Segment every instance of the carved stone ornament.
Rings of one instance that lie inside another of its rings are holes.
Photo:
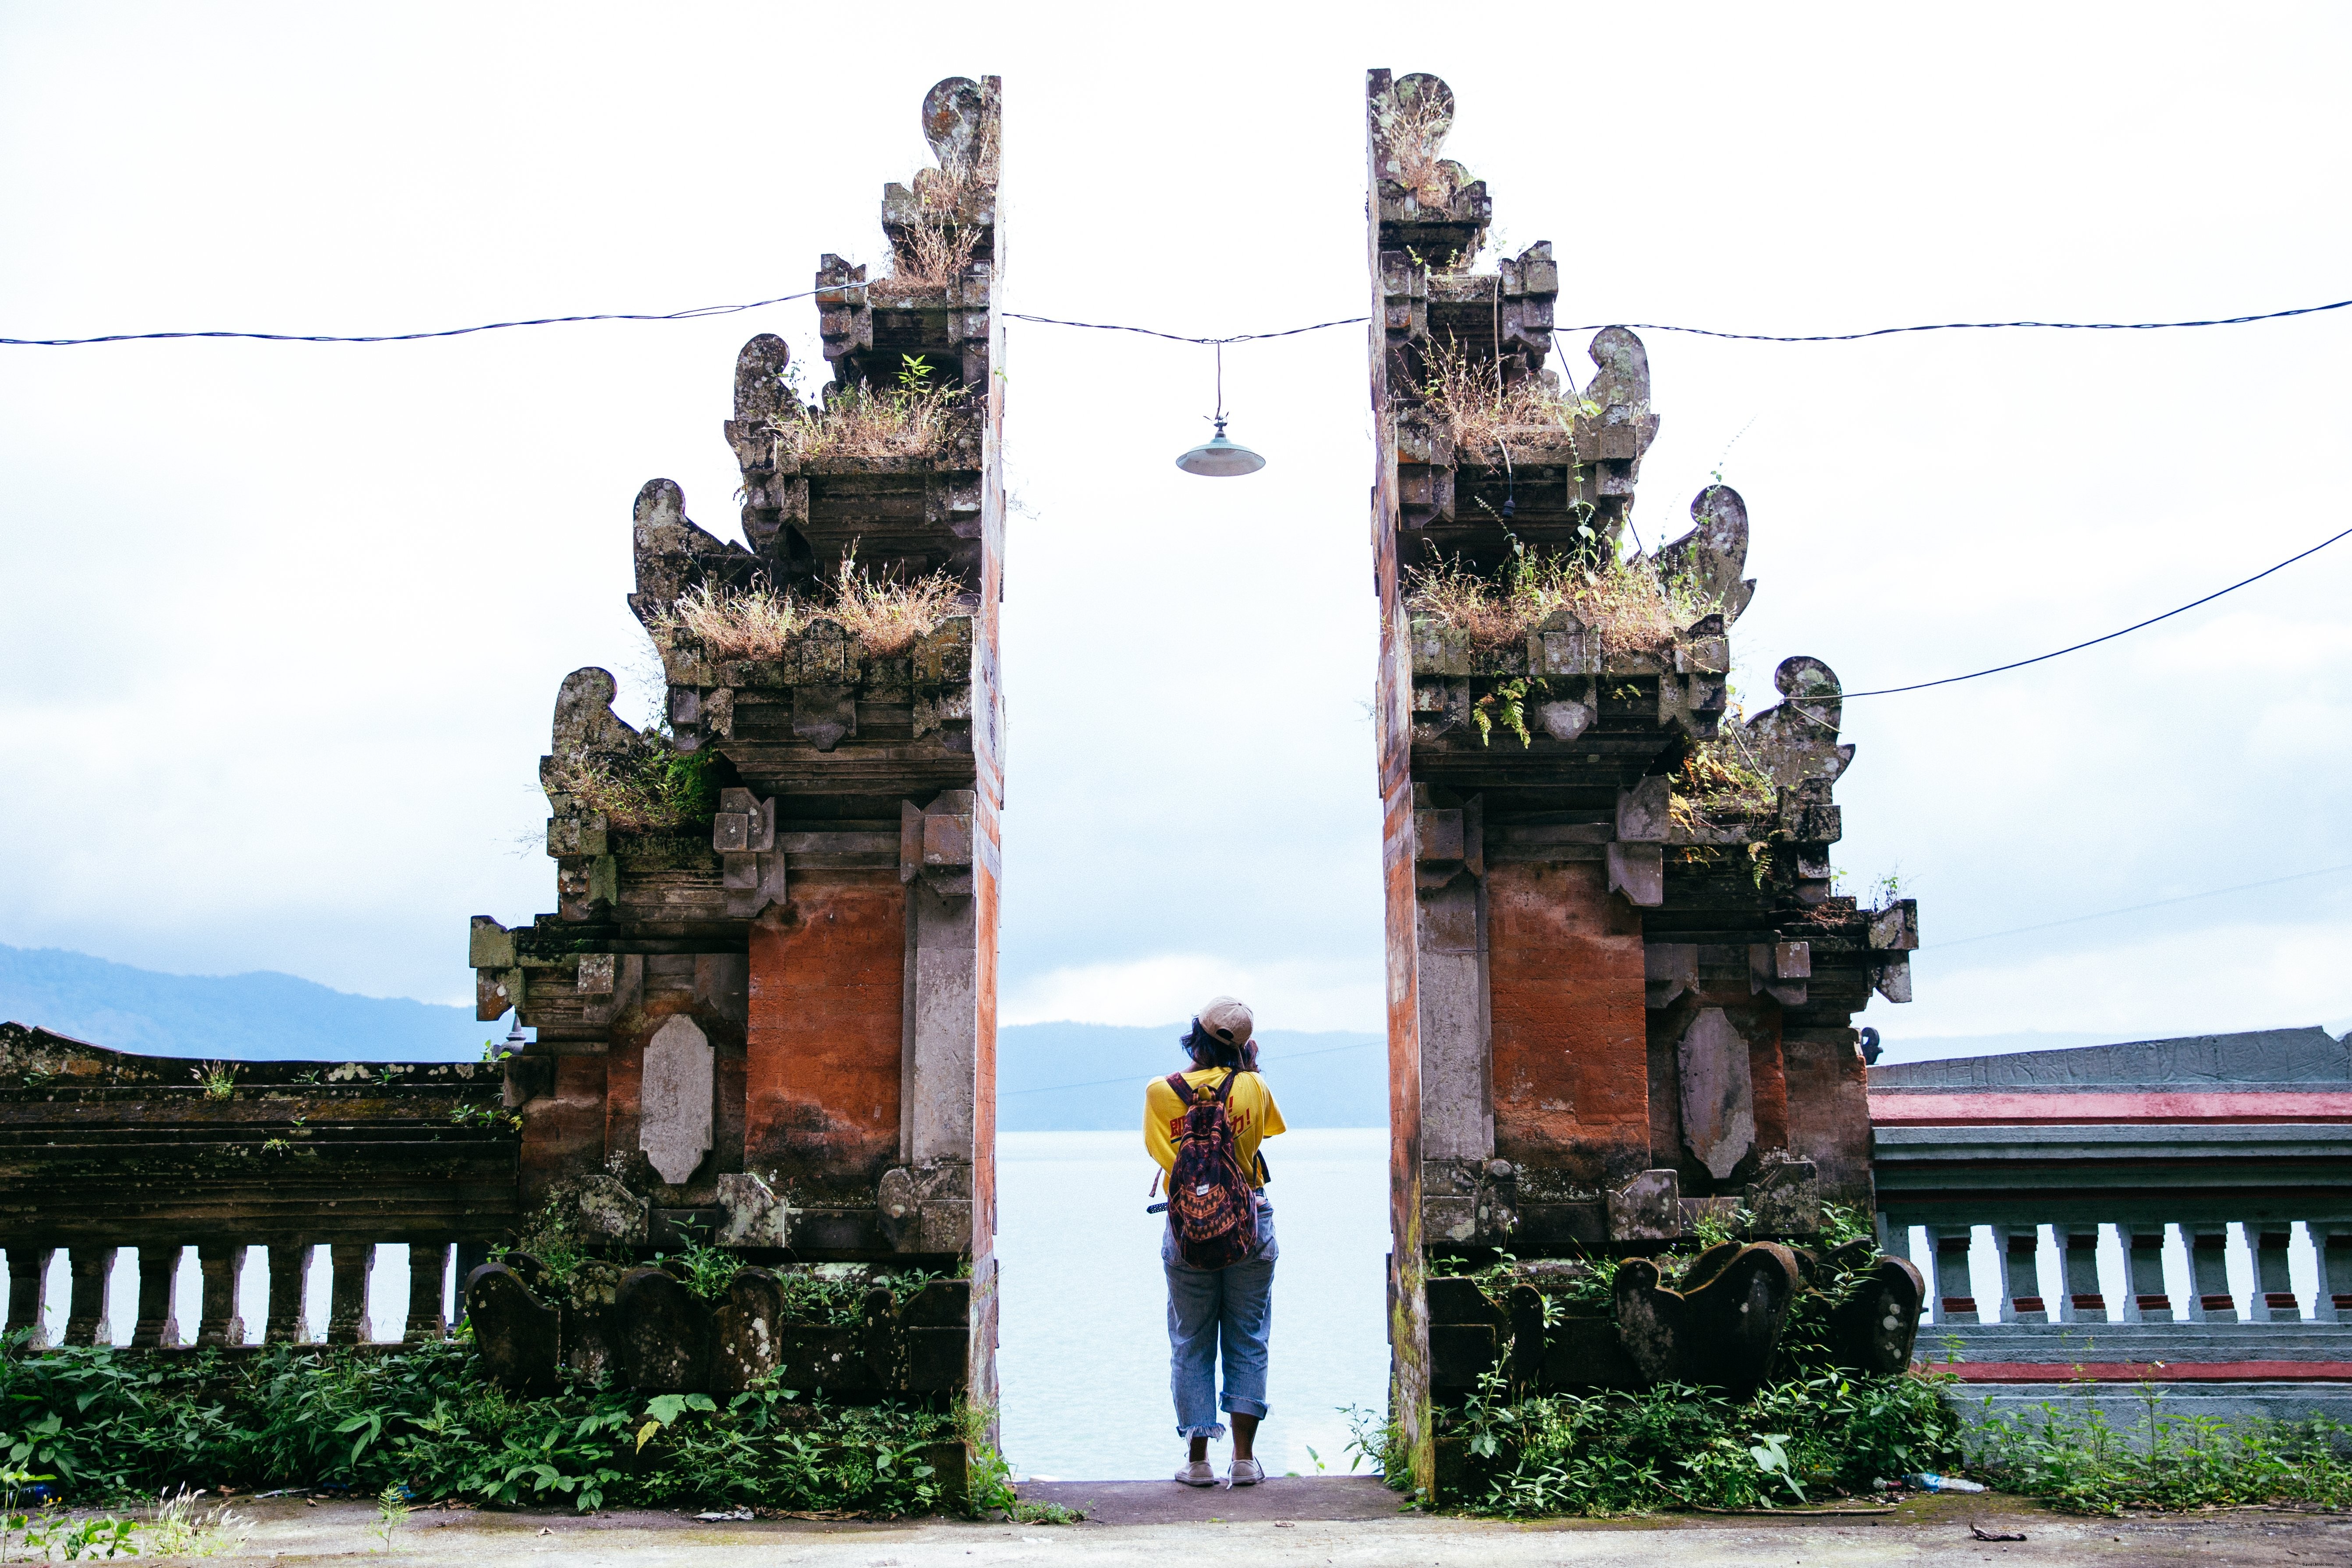
[[[665,1183],[678,1186],[688,1181],[712,1145],[714,1052],[702,1030],[689,1018],[679,1015],[665,1024],[647,1046],[644,1060],[640,1146]]]
[[[1726,1179],[1754,1144],[1755,1128],[1748,1045],[1720,1007],[1702,1009],[1685,1031],[1678,1048],[1685,1142],[1717,1181]]]

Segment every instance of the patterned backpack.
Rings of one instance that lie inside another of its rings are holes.
[[[1257,1197],[1239,1155],[1237,1136],[1226,1105],[1239,1072],[1230,1072],[1213,1094],[1197,1093],[1180,1073],[1165,1079],[1187,1108],[1170,1177],[1168,1215],[1179,1256],[1187,1267],[1217,1270],[1246,1258],[1258,1246]]]

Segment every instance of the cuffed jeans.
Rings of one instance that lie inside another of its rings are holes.
[[[1223,1437],[1226,1426],[1216,1418],[1218,1411],[1265,1417],[1273,1274],[1278,1256],[1272,1205],[1260,1198],[1258,1245],[1249,1257],[1223,1269],[1204,1270],[1184,1266],[1178,1257],[1172,1232],[1163,1232],[1162,1258],[1168,1283],[1171,1387],[1180,1436]],[[1222,1397],[1216,1388],[1221,1351],[1224,1383]]]

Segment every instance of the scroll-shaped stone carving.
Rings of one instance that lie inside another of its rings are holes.
[[[708,1388],[716,1323],[714,1316],[675,1275],[656,1267],[632,1269],[618,1286],[613,1315],[617,1328],[615,1348],[622,1381],[643,1394],[701,1392]]]
[[[560,1318],[557,1309],[541,1303],[514,1269],[500,1262],[489,1262],[474,1268],[465,1284],[466,1307],[478,1349],[490,1379],[511,1393],[538,1394],[552,1389],[558,1363]]]
[[[1664,1286],[1658,1267],[1649,1258],[1627,1258],[1619,1268],[1614,1283],[1616,1317],[1621,1342],[1647,1382],[1681,1381],[1748,1391],[1760,1384],[1768,1373],[1801,1275],[1794,1254],[1777,1244],[1725,1242],[1699,1255],[1672,1289]]]
[[[1895,1375],[1906,1370],[1911,1361],[1925,1288],[1922,1272],[1907,1259],[1880,1255],[1872,1268],[1870,1276],[1832,1314],[1832,1342],[1840,1364],[1871,1374]],[[1870,1242],[1851,1244],[1864,1252],[1873,1249]]]
[[[1749,524],[1743,499],[1730,487],[1715,483],[1697,492],[1690,508],[1695,525],[1692,531],[1658,550],[1658,564],[1665,574],[1691,579],[1703,598],[1719,603],[1726,623],[1736,621],[1752,597],[1756,581],[1741,577],[1749,540]]]
[[[731,1279],[726,1300],[716,1310],[714,1344],[710,1365],[711,1392],[721,1394],[740,1392],[759,1378],[775,1371],[781,1360],[782,1319],[785,1306],[784,1289],[776,1276],[765,1269],[746,1267]]]
[[[1685,1031],[1678,1047],[1681,1110],[1685,1142],[1717,1181],[1725,1180],[1754,1144],[1755,1125],[1748,1047],[1720,1007],[1702,1008]]]
[[[639,1144],[664,1182],[675,1186],[686,1184],[712,1145],[714,1052],[702,1030],[688,1016],[677,1016],[666,1022],[645,1049]]]
[[[1834,782],[1853,760],[1854,747],[1837,743],[1842,716],[1841,687],[1834,672],[1822,661],[1806,655],[1782,660],[1774,675],[1775,687],[1786,700],[1758,715],[1744,727],[1750,748],[1778,784],[1788,789],[1811,778]]]

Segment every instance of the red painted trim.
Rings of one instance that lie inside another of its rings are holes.
[[[2352,1381],[2352,1362],[2245,1361],[2240,1362],[2181,1363],[1927,1363],[1925,1370],[1956,1374],[1960,1381],[1971,1383],[2063,1383],[2084,1381],[2105,1384],[2149,1382],[2322,1382]]]
[[[2117,1092],[2065,1089],[1980,1092],[1913,1091],[1888,1089],[1871,1091],[1870,1108],[1873,1123],[1891,1126],[2100,1124],[2146,1122],[2226,1124],[2280,1122],[2338,1122],[2352,1119],[2352,1092],[2249,1090],[2243,1091]]]

